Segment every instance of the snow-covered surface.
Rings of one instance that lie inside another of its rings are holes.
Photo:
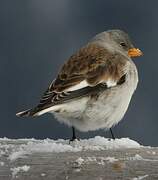
[[[59,177],[59,179],[65,175],[65,179],[74,179],[74,177],[84,176],[88,179],[97,179],[95,178],[105,179],[101,177],[109,177],[106,179],[115,179],[119,176],[128,177],[132,180],[142,180],[156,178],[158,179],[158,174],[157,170],[158,164],[158,148],[148,147],[143,146],[136,142],[128,138],[124,138],[113,140],[98,136],[96,137],[73,142],[69,144],[69,140],[65,140],[61,139],[57,140],[47,139],[43,140],[29,139],[12,139],[4,138],[0,139],[0,176],[5,178],[12,179],[20,179],[27,178],[34,179],[34,177],[41,179],[46,179],[49,177]]]
[[[11,168],[12,174],[13,179],[15,177],[16,177],[19,172],[27,172],[30,168],[30,166],[25,165],[23,166]]]
[[[13,140],[5,138],[1,138],[0,141],[0,156],[8,153],[9,151],[8,159],[12,161],[17,159],[23,157],[27,156],[28,154],[39,153],[51,152],[56,153],[68,152],[72,152],[87,151],[87,150],[94,151],[104,150],[115,149],[113,150],[119,149],[136,148],[140,148],[141,146],[140,144],[135,141],[128,138],[124,138],[112,140],[110,140],[106,138],[98,136],[96,136],[96,137],[88,139],[84,139],[79,141],[71,142],[69,145],[69,140],[65,140],[61,139],[57,140],[45,139],[45,140],[25,139],[20,139],[18,140],[18,144],[13,143],[15,140],[17,143],[17,139]]]

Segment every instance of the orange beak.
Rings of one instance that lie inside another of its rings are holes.
[[[133,57],[142,56],[143,54],[141,50],[134,48],[132,48],[128,50],[128,53],[129,57]]]

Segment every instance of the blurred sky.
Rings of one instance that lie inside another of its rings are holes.
[[[128,32],[136,46],[144,52],[144,56],[134,60],[139,70],[139,85],[128,110],[124,118],[113,130],[117,137],[129,137],[143,144],[147,145],[158,146],[158,104],[157,106],[158,98],[158,38],[158,1],[130,0],[123,1],[109,0],[80,0],[76,1],[72,0],[6,0],[0,2],[0,58],[1,100],[0,137],[18,138],[33,137],[42,139],[45,138],[69,138],[71,135],[71,129],[64,125],[58,123],[49,113],[37,118],[25,118],[21,119],[16,117],[15,113],[20,110],[26,109],[37,104],[40,97],[50,83],[55,77],[59,68],[65,60],[97,33],[110,29],[117,28],[122,29]],[[81,133],[77,132],[81,138],[96,136],[94,135],[110,136],[108,131],[101,130],[95,132]]]

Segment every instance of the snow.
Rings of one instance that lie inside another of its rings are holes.
[[[112,139],[110,140],[106,138],[98,136],[96,136],[96,137],[88,139],[84,139],[79,141],[71,142],[69,145],[69,140],[65,140],[61,139],[57,140],[46,139],[42,140],[30,139],[14,139],[0,138],[0,156],[5,154],[8,155],[8,160],[13,161],[19,158],[23,158],[27,157],[27,155],[35,153],[57,153],[70,152],[91,151],[109,150],[109,149],[113,150],[122,149],[134,148],[138,148],[142,147],[140,144],[135,141],[128,138],[115,139],[115,140]],[[113,159],[109,159],[109,161],[115,160]],[[16,143],[12,142],[16,141]]]
[[[88,157],[84,158],[80,157],[75,161],[79,164],[78,165],[82,166],[80,165],[84,164],[88,164],[92,162],[95,162],[100,165],[105,165],[105,161],[107,161],[109,163],[113,163],[119,160],[114,157],[99,157],[91,156],[93,157]]]
[[[29,142],[26,144],[20,145],[20,147],[14,152],[13,152],[9,155],[9,159],[12,161],[17,159],[20,158],[24,157],[29,154],[35,153],[39,152],[37,153],[52,152],[56,153],[65,152],[76,152],[80,151],[80,148],[73,147],[67,144],[56,143],[54,142],[50,142],[50,140],[47,141],[47,140],[40,141],[39,143],[38,139],[36,142]]]
[[[4,166],[5,163],[1,161],[0,162],[0,166]]]
[[[114,157],[107,157],[105,160],[109,161],[109,163],[113,163],[119,160]]]
[[[144,158],[138,154],[135,154],[135,156],[126,158],[126,160],[130,160],[137,161],[135,160],[140,161],[145,161],[154,162],[158,162],[158,160],[156,159],[150,159]]]
[[[136,154],[133,158],[133,160],[143,160],[142,156],[141,156],[138,154]]]
[[[83,158],[79,157],[76,161],[76,163],[80,166],[83,164],[84,160]]]
[[[11,153],[8,158],[8,159],[12,161],[17,159],[20,158],[24,157],[22,158],[26,157],[27,154],[31,154],[29,152],[22,150],[19,149],[17,152],[11,152]],[[14,151],[14,150],[13,149],[13,151]]]
[[[105,165],[105,161],[107,161],[109,163],[113,163],[119,160],[114,157],[97,157],[93,156],[91,157],[86,157],[84,158],[80,157],[75,161],[76,165],[76,167],[79,167],[84,164],[89,164],[94,162],[98,164],[99,165]]]
[[[52,166],[54,169],[54,158],[55,158],[61,155],[66,159],[62,158],[62,164],[67,167],[71,169],[76,175],[80,175],[84,173],[86,168],[93,168],[93,167],[104,169],[110,168],[123,172],[129,169],[126,168],[132,168],[135,164],[141,166],[139,171],[135,173],[130,176],[131,180],[141,180],[148,179],[150,175],[150,172],[142,170],[141,169],[145,167],[144,164],[154,164],[155,169],[156,160],[158,163],[157,154],[157,149],[150,147],[145,147],[141,145],[135,141],[128,138],[115,139],[115,140],[98,136],[89,139],[82,139],[79,141],[69,142],[69,140],[60,139],[56,140],[48,139],[41,140],[31,139],[16,139],[0,138],[0,169],[13,179],[23,176],[27,176],[34,172],[34,168],[39,168],[39,172],[38,174],[39,178],[44,179],[49,177],[50,173],[51,172],[46,169],[50,170]],[[39,163],[39,157],[46,157],[47,161],[43,161]],[[36,166],[41,166],[45,165],[49,168],[43,169]],[[69,179],[69,174],[66,174],[65,179]],[[53,152],[53,161],[49,161],[52,155]],[[98,180],[101,180],[102,178],[98,176]],[[66,152],[74,152],[72,153],[64,153]],[[72,157],[67,158],[67,156],[72,156]],[[129,163],[133,166],[128,166]],[[157,169],[154,171],[157,172]],[[22,159],[27,158],[29,159]]]
[[[154,151],[151,152],[153,153],[151,154],[156,155],[156,152]]]
[[[77,168],[73,171],[78,172],[82,171],[81,170],[80,168]]]
[[[12,176],[13,178],[17,176],[16,175],[20,172],[27,172],[30,168],[30,166],[25,165],[23,166],[15,167],[10,169],[12,172]]]
[[[45,173],[41,173],[42,178],[43,177],[47,175]]]
[[[0,149],[0,157],[5,154],[5,151],[4,151]]]
[[[133,180],[142,180],[149,176],[150,175],[145,175],[143,176],[139,176],[132,179]]]
[[[86,148],[84,149],[91,150],[97,150],[114,149],[135,148],[140,148],[140,144],[135,141],[132,140],[128,138],[115,139],[115,140],[112,139],[110,140],[106,138],[98,136],[96,136],[96,137],[88,139],[83,140],[80,142],[81,146],[83,146]]]

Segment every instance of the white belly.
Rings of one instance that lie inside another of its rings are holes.
[[[89,131],[96,130],[102,128],[108,129],[113,126],[117,124],[123,117],[125,113],[126,112],[132,96],[137,85],[138,80],[137,71],[133,72],[130,72],[125,83],[119,86],[113,87],[101,93],[97,100],[86,97],[79,100],[75,100],[71,102],[61,105],[60,112],[56,113],[52,112],[60,122],[63,122],[70,126],[74,126],[76,128],[81,131]]]
[[[83,116],[83,118],[85,122],[84,124],[87,124],[82,127],[82,131],[93,130],[99,129],[102,128],[108,129],[115,125],[122,119],[124,115],[127,110],[129,104],[133,93],[133,91],[126,87],[122,87],[119,89],[113,88],[108,91],[110,92],[106,92],[101,95],[98,100],[93,105],[88,107],[85,112]]]
[[[123,117],[127,109],[132,96],[134,90],[129,89],[127,86],[125,88],[124,86],[119,89],[114,88],[106,91],[100,95],[97,101],[92,102],[87,98],[83,98],[77,101],[76,101],[63,105],[60,113],[55,113],[55,115],[60,122],[64,122],[70,126],[75,126],[78,130],[83,131],[87,131],[96,130],[102,128],[108,129],[118,123]]]

